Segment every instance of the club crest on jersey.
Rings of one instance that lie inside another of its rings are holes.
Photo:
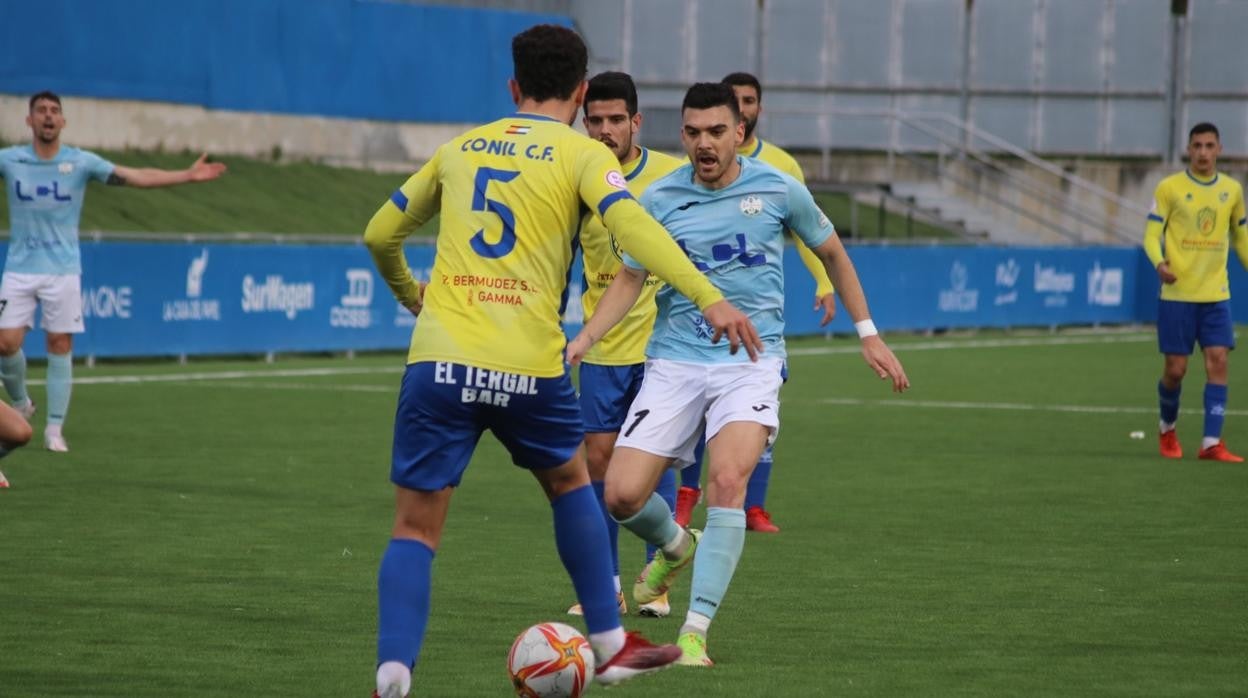
[[[63,162],[58,165],[58,172],[61,174],[71,174],[74,169],[73,163],[67,162]]]
[[[749,195],[742,198],[739,205],[741,213],[748,217],[755,216],[762,212],[763,206],[763,201],[757,196]]]
[[[1196,217],[1197,227],[1201,235],[1210,235],[1214,230],[1216,223],[1216,210],[1210,207],[1204,207],[1199,210]]]
[[[623,252],[615,235],[608,232],[611,250],[614,257],[621,262],[623,261]]]
[[[1219,203],[1226,203],[1229,198],[1229,193],[1224,191],[1219,194]]]
[[[608,184],[619,189],[627,189],[627,181],[623,175],[617,170],[612,170],[607,173],[605,180]]]

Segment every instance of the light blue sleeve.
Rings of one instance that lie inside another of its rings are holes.
[[[109,161],[89,151],[82,151],[83,159],[88,175],[92,178],[102,182],[106,182],[115,169],[115,165]]]
[[[788,186],[788,210],[784,220],[787,227],[791,230],[810,248],[818,247],[836,232],[832,224],[818,207],[806,186],[785,173],[784,177]]]

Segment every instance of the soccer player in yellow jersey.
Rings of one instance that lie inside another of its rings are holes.
[[[590,479],[608,530],[620,612],[628,610],[620,587],[618,547],[618,524],[608,515],[603,499],[605,474],[617,437],[643,379],[646,346],[657,314],[655,294],[661,282],[652,275],[646,279],[642,294],[630,313],[594,346],[580,367],[580,399]],[[583,124],[590,138],[603,142],[617,158],[631,193],[637,198],[654,181],[683,165],[683,160],[644,147],[634,142],[642,124],[635,85],[628,73],[606,71],[590,79],[584,106]],[[620,248],[599,218],[586,214],[580,234],[585,273],[585,291],[582,297],[585,318],[591,318],[602,296],[622,264]],[[665,474],[657,489],[671,507],[675,507],[676,475],[671,471]],[[671,611],[666,596],[638,608],[639,614],[663,618]],[[570,614],[580,615],[579,603],[568,610]],[[652,557],[655,549],[647,547],[647,557]]]
[[[396,512],[391,539],[381,562],[378,581],[377,697],[398,698],[407,694],[429,614],[432,557],[440,539],[450,501],[482,433],[488,428],[506,447],[516,465],[532,472],[552,504],[556,546],[576,590],[597,662],[595,681],[608,685],[671,664],[681,653],[674,645],[655,646],[620,625],[602,516],[593,494],[581,448],[583,434],[580,410],[561,354],[566,342],[559,323],[582,206],[598,214],[624,250],[644,261],[648,269],[697,304],[719,340],[724,335],[756,359],[762,343],[752,323],[700,274],[670,237],[632,198],[617,160],[605,146],[568,128],[585,96],[587,49],[578,34],[564,27],[540,24],[515,36],[512,43],[514,78],[508,83],[518,113],[471,130],[441,146],[430,161],[397,190],[370,221],[364,238],[379,270],[398,300],[418,316],[396,412],[390,480],[396,485]],[[435,265],[427,288],[414,279],[402,252],[404,237],[440,212]]]
[[[1228,393],[1228,357],[1234,343],[1227,268],[1229,249],[1233,246],[1242,264],[1248,267],[1248,229],[1242,185],[1217,171],[1217,158],[1221,150],[1219,132],[1212,123],[1199,123],[1190,130],[1187,148],[1190,168],[1163,179],[1156,189],[1143,245],[1160,278],[1161,288],[1157,324],[1159,349],[1165,356],[1164,371],[1158,386],[1160,409],[1160,453],[1169,459],[1183,457],[1175,426],[1178,417],[1181,386],[1195,342],[1199,342],[1204,354],[1207,381],[1204,392],[1204,433],[1198,458],[1241,463],[1244,459],[1228,451],[1221,437]]]
[[[731,86],[736,94],[745,129],[745,139],[737,149],[738,154],[760,160],[804,183],[804,175],[800,166],[790,154],[758,136],[756,130],[761,108],[762,88],[757,78],[750,73],[734,72],[725,77],[722,82]],[[751,477],[746,497],[747,529],[758,532],[776,533],[780,530],[765,507],[773,460],[772,448],[768,446]],[[826,325],[835,315],[835,299],[833,285],[819,257],[796,237],[791,235],[802,262],[816,282],[815,309],[825,311],[820,325]],[[702,454],[700,450],[696,456],[697,462],[681,471],[681,486],[677,497],[676,520],[683,525],[688,525],[694,507],[701,498],[700,486]]]

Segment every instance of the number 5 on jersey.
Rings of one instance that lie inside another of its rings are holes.
[[[485,228],[479,229],[470,241],[472,249],[483,258],[495,259],[507,255],[514,249],[517,239],[515,231],[515,219],[512,210],[504,203],[487,197],[487,188],[492,180],[502,183],[510,182],[519,175],[519,171],[480,167],[475,175],[472,210],[492,213],[498,216],[502,223],[502,234],[497,243],[486,243]]]

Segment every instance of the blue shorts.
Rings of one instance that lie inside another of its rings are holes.
[[[581,413],[586,432],[597,433],[619,432],[626,419],[628,409],[637,395],[644,376],[644,363],[619,366],[610,366],[582,363],[580,369],[579,380]]]
[[[1202,348],[1215,347],[1227,347],[1233,349],[1235,345],[1230,304],[1229,300],[1201,303],[1160,300],[1157,324],[1160,353],[1174,355],[1191,355],[1196,341]]]
[[[488,428],[508,450],[515,465],[532,470],[557,467],[572,459],[584,437],[576,394],[568,374],[555,378],[537,378],[443,362],[421,362],[408,365],[402,381],[395,420],[391,477],[392,483],[413,490],[434,491],[459,484],[481,434]]]

